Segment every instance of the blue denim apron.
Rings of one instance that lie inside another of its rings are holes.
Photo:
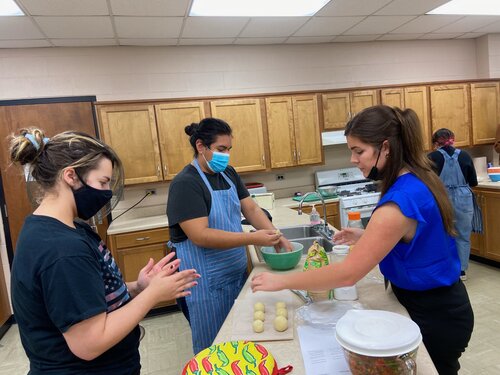
[[[177,257],[181,259],[180,270],[195,268],[201,276],[196,287],[190,289],[192,294],[186,298],[192,332],[193,351],[196,354],[205,348],[211,345],[242,288],[247,277],[247,259],[245,247],[240,247],[226,250],[205,248],[196,245],[188,239],[175,244]],[[230,189],[214,191],[195,158],[193,163],[211,195],[211,209],[208,217],[209,228],[232,232],[242,232],[241,219],[241,207],[236,188],[232,181],[221,171],[221,174],[230,186]]]
[[[455,219],[455,230],[457,231],[456,242],[458,252],[461,264],[461,271],[467,271],[470,252],[470,237],[472,229],[473,207],[472,192],[464,177],[458,161],[458,156],[461,150],[455,149],[454,154],[451,156],[442,149],[437,149],[444,156],[444,163],[440,178],[447,189],[449,197],[454,209]]]

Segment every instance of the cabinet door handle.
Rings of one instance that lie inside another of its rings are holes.
[[[266,155],[262,154],[262,161],[265,165],[265,156]]]
[[[157,165],[157,176],[160,177],[161,171],[160,165]]]
[[[298,152],[298,160],[299,162],[301,158],[301,154],[299,150]]]
[[[168,176],[167,175],[168,169],[167,170],[167,166],[165,163],[163,167],[164,167],[164,177]]]
[[[297,156],[295,148],[293,151],[293,160],[296,161],[297,161]]]
[[[150,237],[148,236],[144,236],[146,237],[142,237],[136,238],[136,241],[145,241],[150,239]]]

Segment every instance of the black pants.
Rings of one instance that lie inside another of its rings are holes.
[[[436,368],[440,375],[457,375],[460,368],[459,358],[467,346],[473,330],[474,316],[467,292],[463,283],[459,281],[451,286],[438,288],[425,291],[412,291],[399,288],[391,283],[392,288],[399,301],[408,311],[411,318],[420,328],[424,343]]]

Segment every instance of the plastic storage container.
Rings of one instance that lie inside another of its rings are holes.
[[[360,212],[356,211],[351,211],[347,213],[348,215],[348,227],[355,228],[359,228],[364,229],[364,227],[362,223],[361,218]]]
[[[310,216],[310,224],[313,225],[317,225],[321,224],[321,219],[319,214],[316,209],[314,205],[312,205],[312,208]]]
[[[333,297],[338,300],[343,301],[350,301],[357,300],[358,298],[357,290],[355,285],[352,286],[335,288],[333,293]],[[339,263],[343,261],[349,252],[349,246],[345,245],[337,245],[333,247],[331,255],[331,263]]]

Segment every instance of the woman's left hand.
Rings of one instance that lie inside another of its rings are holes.
[[[178,269],[180,262],[179,258],[171,262],[170,262],[175,255],[175,252],[172,251],[160,260],[155,264],[153,258],[150,258],[146,266],[141,269],[138,276],[137,283],[138,292],[140,293],[142,291],[148,286],[152,278],[161,271],[165,269],[169,270],[166,274],[171,275]]]
[[[282,249],[284,249],[288,252],[290,252],[293,250],[293,246],[290,241],[283,236],[281,236],[278,244],[274,246],[277,253],[281,252]]]
[[[273,273],[265,272],[254,276],[251,282],[251,287],[253,292],[260,291],[278,291],[286,288],[283,281],[283,276]]]

